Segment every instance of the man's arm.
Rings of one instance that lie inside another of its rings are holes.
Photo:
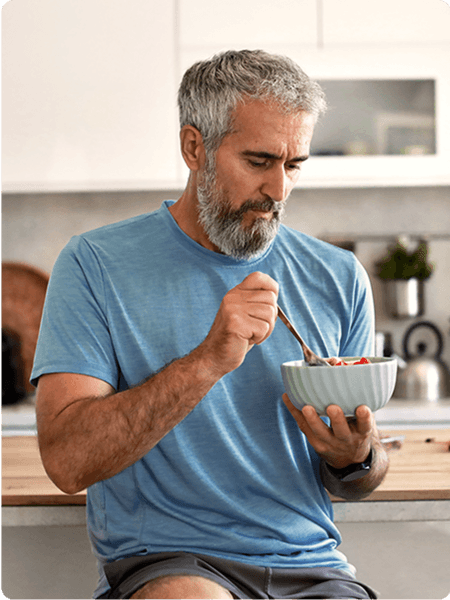
[[[62,491],[73,494],[100,480],[111,477],[143,457],[159,440],[188,414],[216,382],[212,370],[199,351],[195,351],[190,355],[175,362],[141,385],[116,394],[109,384],[89,376],[66,373],[55,373],[42,376],[39,380],[36,405],[39,444],[43,463],[49,476]]]
[[[373,414],[367,406],[362,405],[357,408],[355,418],[348,420],[339,406],[333,405],[327,408],[327,414],[330,419],[330,428],[325,424],[312,406],[305,406],[301,412],[290,401],[288,396],[284,393],[283,400],[302,431],[321,459],[321,476],[323,484],[330,493],[348,500],[359,500],[371,494],[382,481],[387,473],[389,462],[387,454],[381,443]],[[354,481],[347,482],[341,481],[327,468],[327,464],[336,469],[342,469],[352,464],[364,462],[367,458],[372,449],[372,462],[370,471],[363,477]]]
[[[133,464],[147,453],[195,407],[221,377],[240,366],[252,346],[263,342],[273,331],[277,315],[276,306],[278,286],[274,280],[262,273],[252,273],[240,284],[228,292],[222,302],[210,331],[204,341],[188,355],[175,361],[137,387],[118,393],[107,383],[89,376],[66,373],[52,373],[41,376],[38,386],[36,406],[39,444],[43,463],[50,477],[64,492],[73,494],[96,482],[113,476]]]

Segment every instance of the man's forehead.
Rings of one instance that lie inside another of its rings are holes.
[[[233,113],[232,128],[221,142],[226,145],[231,144],[243,154],[260,158],[281,159],[282,156],[286,157],[286,151],[290,156],[289,160],[297,162],[305,160],[309,153],[309,147],[315,123],[315,119],[312,114],[301,110],[289,113],[278,104],[258,101],[253,101],[239,104]]]
[[[281,104],[274,102],[263,102],[259,100],[254,100],[238,104],[231,115],[229,135],[238,134],[263,124],[267,126],[275,127],[288,124],[291,131],[304,128],[305,126],[314,128],[316,119],[312,114],[304,110],[300,110],[287,111]]]

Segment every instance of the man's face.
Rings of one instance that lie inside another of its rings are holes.
[[[248,259],[262,252],[277,234],[286,201],[299,176],[302,162],[308,157],[315,119],[311,114],[304,112],[288,115],[281,113],[276,105],[256,101],[239,106],[234,113],[233,131],[224,138],[214,157],[208,156],[205,167],[200,177],[197,192],[199,204],[199,220],[211,242],[219,252],[238,258]]]

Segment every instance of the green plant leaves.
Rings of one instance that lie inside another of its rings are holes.
[[[376,264],[376,274],[382,279],[400,279],[407,280],[415,277],[420,280],[425,280],[432,274],[434,267],[433,263],[427,263],[427,247],[426,242],[420,242],[414,252],[409,252],[399,241],[395,246],[391,248],[387,256]]]

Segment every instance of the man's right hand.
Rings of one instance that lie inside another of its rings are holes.
[[[221,376],[235,369],[241,365],[248,351],[256,344],[260,344],[269,337],[273,330],[277,317],[278,283],[268,275],[260,272],[255,272],[247,276],[244,280],[225,295],[210,331],[205,340],[198,349],[209,353],[212,360]]]

